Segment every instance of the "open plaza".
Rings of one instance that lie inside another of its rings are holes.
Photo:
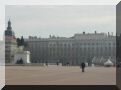
[[[6,85],[116,85],[116,68],[114,67],[86,67],[84,73],[82,73],[81,68],[78,66],[58,66],[54,65],[42,66],[37,65],[39,66],[7,66],[5,67]]]

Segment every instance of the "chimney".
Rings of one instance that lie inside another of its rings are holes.
[[[49,35],[49,38],[51,38],[51,35]]]
[[[85,34],[85,32],[82,33]]]
[[[108,31],[108,36],[110,36],[109,32]]]

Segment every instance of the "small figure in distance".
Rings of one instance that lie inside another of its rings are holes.
[[[59,62],[56,63],[58,67],[59,63]]]
[[[47,61],[45,62],[46,66],[48,66],[48,62]]]
[[[86,63],[82,62],[80,68],[82,68],[82,72],[85,72],[85,64]]]
[[[66,65],[69,66],[70,66],[69,62],[67,62]]]

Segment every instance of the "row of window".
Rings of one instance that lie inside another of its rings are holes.
[[[109,50],[107,49],[111,50],[115,49],[114,50],[117,48],[113,47],[82,47],[84,48],[80,47],[74,47],[68,48],[70,47],[66,48],[60,48],[62,47],[58,48],[52,47],[48,48],[44,48],[38,47],[40,48],[37,47],[33,48],[35,47],[31,47],[30,50],[38,51],[45,50],[45,51],[48,50],[52,50],[50,49],[57,50],[63,50],[61,49],[68,50],[78,50],[76,51],[81,50]]]
[[[85,56],[94,56],[92,55],[99,56],[105,56],[109,55],[114,56],[116,54],[114,53],[115,54],[111,53],[98,53],[100,52],[96,53],[63,53],[59,52],[61,53],[49,53],[48,55],[43,53],[43,54],[40,53],[32,56],[36,56],[41,57],[39,56],[44,57],[49,57],[47,56],[52,57],[56,57],[61,56],[59,57],[64,56],[68,56],[73,57],[74,56],[78,57]]]
[[[52,46],[82,46],[82,45],[86,46],[89,45],[87,46],[94,45],[107,45],[111,46],[111,45],[111,43],[105,44],[107,43],[98,44],[100,43],[81,43],[79,44],[58,44],[60,45],[54,44],[49,44],[50,48]],[[112,44],[114,47],[115,45],[115,43]]]
[[[37,51],[37,50],[32,51],[31,49],[31,53],[34,55],[43,55],[47,54],[45,55],[50,54],[55,54],[53,55],[61,54],[59,55],[64,54],[81,54],[79,53],[84,54],[91,54],[95,53],[96,54],[100,53],[101,54],[102,53],[103,54],[107,53],[105,54],[111,54],[109,53],[115,54],[116,53],[115,50],[109,50],[111,49],[107,50],[103,49],[94,51],[90,50],[82,50],[80,49],[72,51],[68,50],[60,49],[61,50],[50,49],[48,51],[46,50]]]
[[[76,46],[78,47],[42,47],[38,46],[40,47],[34,46],[30,46],[29,49],[35,49],[39,50],[46,49],[52,49],[50,48],[55,49],[104,49],[102,48],[106,49],[110,48],[108,49],[116,49],[116,47],[115,46],[111,47],[113,46],[96,46],[90,47],[92,46],[86,47],[87,46],[82,47]]]
[[[34,45],[30,44],[30,46],[36,45],[37,46],[47,46],[51,47],[60,46],[66,46],[64,47],[68,46],[66,47],[75,46],[91,46],[89,45],[95,46],[106,45],[111,46],[115,46],[117,44],[115,43],[58,43],[60,44],[53,43],[49,44],[45,43],[42,43],[38,44],[32,44]]]

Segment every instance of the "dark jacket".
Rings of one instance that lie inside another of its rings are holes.
[[[85,68],[85,63],[81,63],[81,67],[84,68]]]

